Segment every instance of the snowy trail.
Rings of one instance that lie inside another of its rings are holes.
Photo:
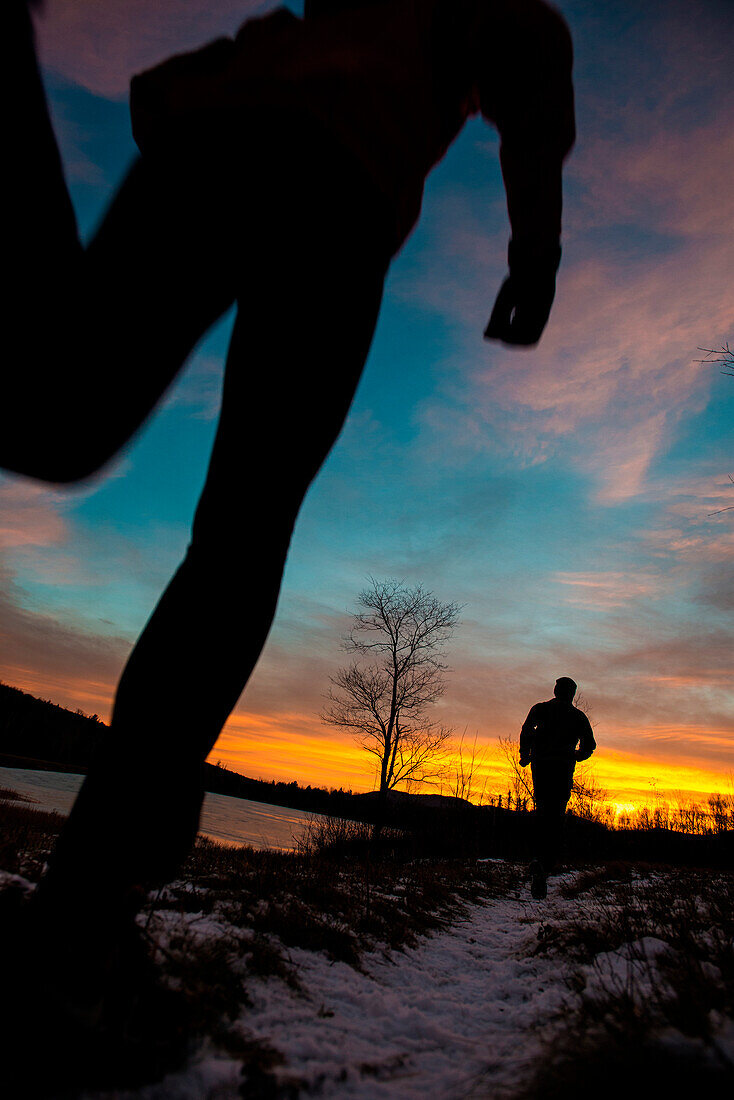
[[[260,1010],[251,1024],[253,1032],[286,1054],[290,1071],[312,1083],[323,1082],[319,1095],[349,1098],[384,1096],[412,1098],[465,1096],[473,1093],[478,1082],[496,1096],[498,1085],[517,1085],[523,1067],[533,1061],[538,1049],[529,1039],[533,1028],[556,1013],[569,993],[559,978],[558,962],[529,957],[528,952],[537,942],[537,904],[506,899],[472,907],[470,915],[449,929],[398,955],[368,958],[364,976],[343,964],[330,965],[321,957],[294,951],[295,960],[310,996],[310,1004],[284,999],[274,987],[264,990]],[[315,1022],[317,1011],[334,1013]]]
[[[363,974],[343,963],[331,963],[324,955],[293,948],[289,954],[307,993],[298,995],[278,980],[260,980],[248,987],[253,1003],[239,1019],[243,1032],[282,1053],[284,1062],[277,1072],[279,1080],[298,1082],[305,1096],[367,1100],[377,1097],[442,1100],[509,1094],[526,1080],[530,1066],[537,1061],[542,1031],[571,998],[558,960],[532,956],[541,922],[560,917],[573,905],[557,897],[558,878],[544,903],[532,902],[525,893],[470,906],[464,919],[406,951],[366,956]],[[151,1098],[235,1097],[242,1082],[237,1061],[202,1051],[196,1060],[180,1073],[136,1095]]]

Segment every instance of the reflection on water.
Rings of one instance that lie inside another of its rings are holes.
[[[292,809],[241,799],[226,795],[207,793],[204,800],[200,824],[201,833],[216,840],[247,845],[260,849],[265,848],[285,850],[292,850],[309,822],[315,815]]]
[[[317,816],[297,810],[207,792],[204,801],[200,825],[201,833],[215,840],[230,843],[248,845],[258,849],[292,850],[310,820]],[[84,777],[75,774],[0,767],[0,786],[12,789],[32,801],[36,809],[68,814]]]

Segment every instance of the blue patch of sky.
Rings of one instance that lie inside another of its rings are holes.
[[[64,163],[65,173],[75,210],[81,236],[85,240],[90,237],[106,209],[112,194],[121,181],[137,152],[131,133],[128,104],[98,96],[52,73],[44,75],[52,120]]]
[[[355,402],[355,413],[362,414],[368,409],[395,441],[407,445],[421,431],[416,415],[419,404],[435,384],[437,365],[441,363],[452,347],[451,325],[447,320],[418,304],[399,300],[391,293],[388,281],[376,334]],[[409,266],[412,261],[408,254],[404,265]]]
[[[734,421],[734,378],[721,373],[721,367],[714,363],[702,364],[691,360],[690,373],[707,372],[710,377],[710,390],[702,407],[696,407],[681,420],[670,433],[667,448],[656,457],[651,470],[651,477],[659,482],[662,477],[687,479],[705,472],[734,470],[734,449],[731,444],[731,426]],[[703,358],[706,352],[695,352],[696,358]]]
[[[199,410],[185,401],[186,391],[199,357],[218,362],[223,366],[231,323],[228,316],[209,333],[192,359],[153,413],[119,458],[114,460],[110,468],[113,473],[120,466],[124,475],[104,480],[96,493],[82,499],[77,507],[77,514],[88,522],[101,521],[113,515],[122,530],[146,525],[154,518],[162,524],[182,524],[188,529],[203,484],[216,428],[216,418],[198,415]]]

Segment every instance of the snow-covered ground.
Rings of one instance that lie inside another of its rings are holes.
[[[525,1096],[536,1074],[555,1054],[570,1050],[575,1060],[574,1025],[587,1035],[589,1005],[600,1006],[604,1019],[614,1004],[633,1005],[630,1026],[636,1034],[655,1034],[669,1053],[687,1046],[701,1064],[734,1077],[734,1025],[731,1012],[731,876],[723,873],[615,865],[551,877],[547,900],[533,901],[517,864],[486,868],[496,896],[454,908],[454,920],[403,949],[366,951],[356,966],[332,960],[322,951],[286,947],[269,932],[255,931],[250,901],[243,911],[240,891],[183,880],[152,899],[150,912],[139,917],[160,954],[162,976],[176,986],[176,957],[196,963],[196,1005],[210,1006],[209,1023],[196,1033],[217,1036],[196,1041],[184,1066],[161,1081],[130,1091],[85,1092],[79,1100],[280,1100],[315,1098],[349,1100],[511,1100]],[[279,976],[264,977],[252,964],[259,943],[273,952]],[[30,881],[0,872],[0,886],[32,890]],[[210,997],[218,979],[237,988],[235,999]],[[673,1014],[658,1011],[669,1000]],[[265,904],[254,894],[254,911]],[[624,1031],[623,1049],[634,1035]],[[236,1017],[227,1019],[227,1003]]]
[[[381,1097],[457,1100],[461,1097],[510,1095],[523,1082],[540,1055],[542,1039],[558,1024],[564,1006],[573,996],[565,982],[570,969],[556,959],[533,955],[547,924],[578,915],[579,901],[563,901],[558,892],[562,877],[552,879],[547,901],[532,901],[526,885],[517,895],[468,906],[464,917],[447,929],[422,940],[418,946],[400,952],[367,954],[361,971],[317,953],[295,948],[287,952],[305,991],[299,994],[278,978],[247,980],[252,1005],[243,1011],[237,1025],[243,1034],[279,1052],[284,1060],[275,1072],[280,1082],[292,1082],[307,1095],[358,1100]],[[185,1068],[158,1084],[129,1094],[149,1100],[199,1100],[242,1096],[241,1061],[201,1047]],[[177,914],[169,919],[186,922],[206,937],[227,933],[209,917]]]

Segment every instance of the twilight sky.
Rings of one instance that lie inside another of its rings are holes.
[[[703,794],[730,783],[734,742],[734,511],[709,515],[734,503],[731,433],[734,380],[695,359],[734,336],[734,77],[730,66],[734,10],[729,0],[568,0],[560,5],[575,38],[578,142],[567,167],[563,259],[554,313],[539,348],[525,352],[485,343],[480,336],[503,274],[508,231],[494,130],[473,120],[428,181],[421,222],[392,266],[375,343],[345,431],[307,498],[296,530],[275,625],[255,674],[211,757],[251,775],[368,789],[372,780],[370,758],[318,718],[356,595],[369,575],[417,581],[465,609],[448,656],[452,670],[439,717],[488,746],[489,783],[499,782],[496,737],[516,733],[531,704],[550,695],[557,675],[572,675],[588,703],[597,739],[596,776],[618,802],[640,801],[655,791]],[[63,491],[10,475],[0,480],[0,679],[54,701],[108,717],[117,678],[132,644],[184,550],[215,427],[229,317],[205,338],[165,401],[124,455],[93,483]],[[129,76],[160,58],[236,29],[245,17],[275,5],[249,0],[48,0],[37,25],[48,90],[81,230],[88,236],[134,155],[126,103]]]

